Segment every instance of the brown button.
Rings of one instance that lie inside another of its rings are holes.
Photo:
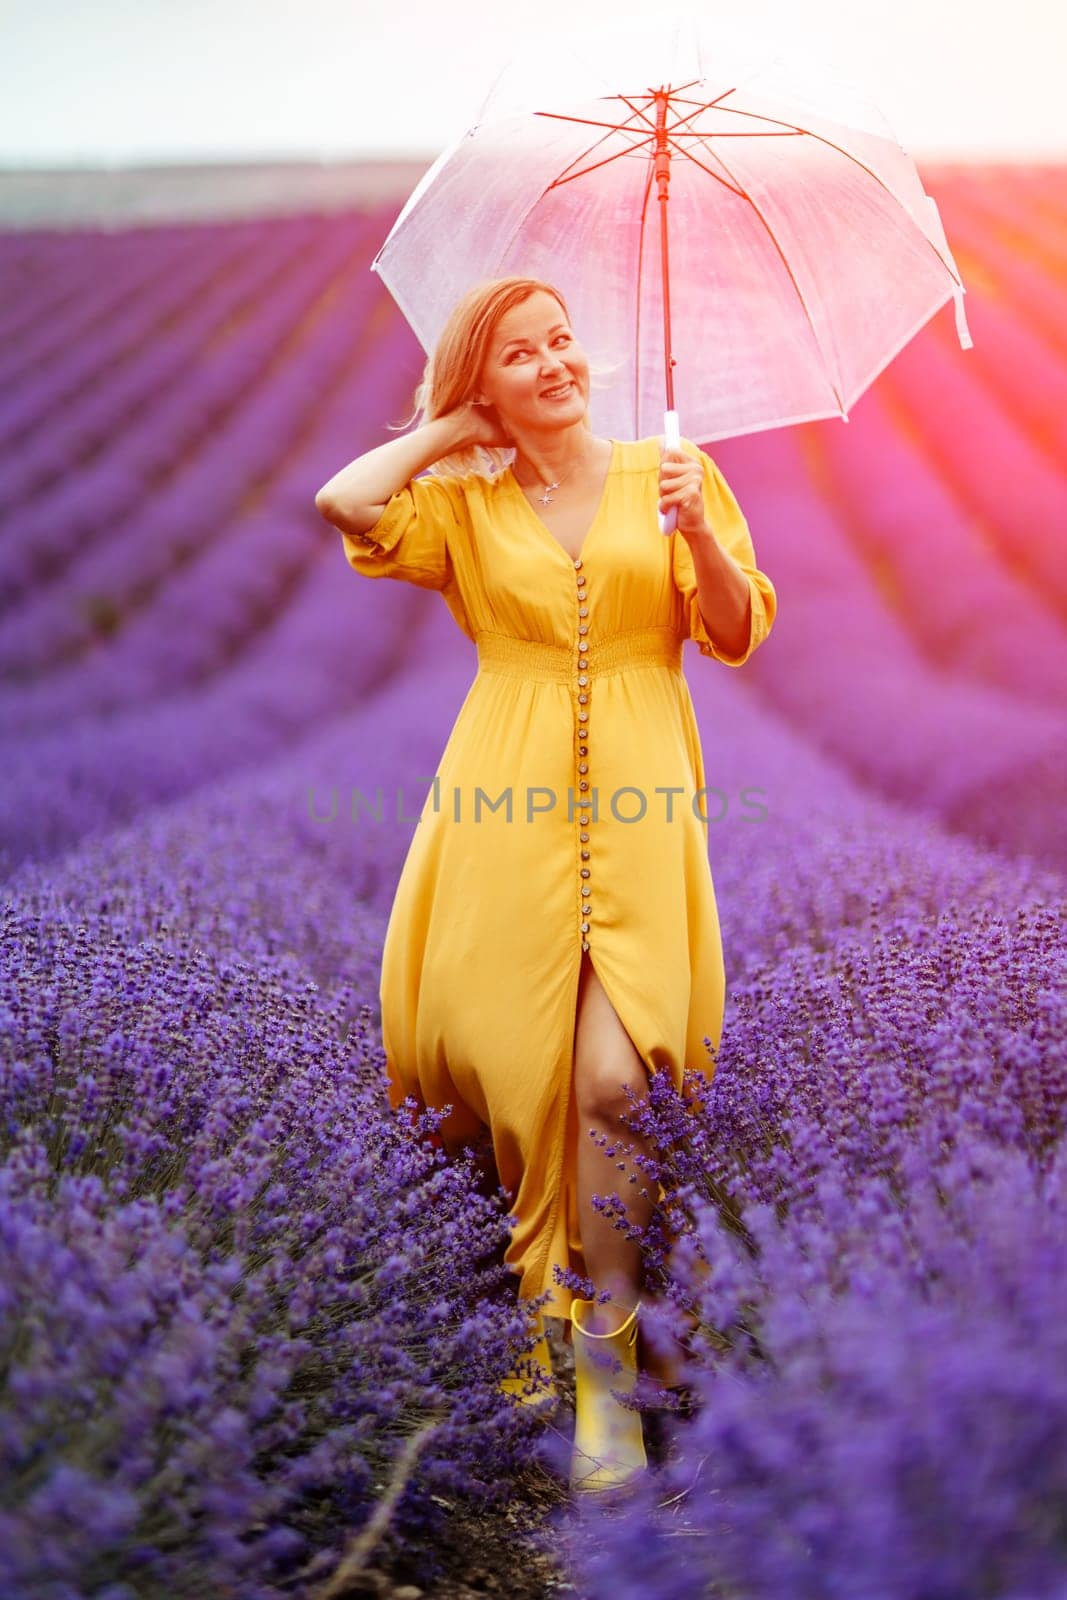
[[[591,875],[591,869],[582,867],[580,870],[580,875],[584,878],[589,878]]]
[[[588,770],[588,763],[583,761],[579,763],[578,768],[579,772],[585,774]]]
[[[581,931],[586,934],[590,928],[590,923],[586,921],[581,923]]]
[[[582,944],[582,950],[587,951],[591,948],[588,940],[583,939]]]
[[[589,680],[587,675],[581,674],[578,678],[578,682],[580,686],[585,687],[588,683]]]
[[[585,831],[580,834],[580,840],[583,842],[588,842],[590,836]],[[587,852],[583,852],[583,855],[587,855]]]
[[[580,692],[577,697],[580,704],[587,704],[589,700],[589,695],[585,692]]]
[[[586,860],[590,859],[590,852],[584,848],[580,853],[581,859]]]
[[[580,824],[584,827],[589,825],[590,821],[590,816],[580,816],[579,819]]]
[[[585,721],[588,716],[588,712],[584,710],[578,711],[578,717],[579,721]]]
[[[591,894],[591,887],[588,885],[582,885],[581,892],[582,896],[586,896]]]
[[[578,631],[579,635],[583,635],[588,633],[588,624],[579,624]]]
[[[583,779],[579,781],[579,790],[583,792],[589,790],[589,784],[587,780]]]
[[[580,606],[578,611],[578,615],[582,617],[587,617],[589,613],[589,608],[584,606]]]

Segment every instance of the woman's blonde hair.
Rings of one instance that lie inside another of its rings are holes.
[[[555,297],[569,322],[569,312],[560,289],[545,281],[525,276],[509,276],[480,282],[467,291],[454,306],[428,360],[415,393],[415,412],[398,428],[418,427],[457,408],[474,397],[499,319],[540,289]],[[514,457],[515,447],[493,447],[474,444],[441,457],[426,470],[433,474],[458,475],[471,471],[494,473],[504,470]],[[595,369],[590,362],[591,381],[610,369]],[[583,419],[584,427],[591,429],[588,406]]]

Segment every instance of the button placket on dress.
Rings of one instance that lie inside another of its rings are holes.
[[[579,910],[583,952],[589,950],[592,906],[592,893],[588,826],[591,819],[583,808],[590,806],[591,781],[589,777],[588,744],[589,731],[588,716],[590,677],[587,672],[589,640],[588,607],[585,603],[588,597],[587,580],[582,570],[583,562],[580,556],[573,563],[577,573],[578,620],[577,661],[577,709],[578,791],[582,798],[578,807],[580,831]]]

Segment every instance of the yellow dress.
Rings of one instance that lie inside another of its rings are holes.
[[[688,439],[681,448],[702,460],[705,511],[714,535],[750,578],[752,632],[743,653],[731,657],[712,642],[700,615],[692,555],[683,536],[658,531],[660,438],[615,442],[604,493],[577,560],[572,559],[528,502],[512,473],[417,476],[393,495],[376,525],[363,535],[342,534],[346,559],[363,576],[397,578],[440,591],[460,629],[477,644],[478,670],[456,719],[417,824],[392,904],[382,955],[380,1001],[391,1105],[412,1094],[419,1105],[454,1108],[440,1130],[447,1149],[489,1135],[515,1221],[505,1255],[524,1297],[553,1291],[544,1313],[569,1318],[572,1294],[552,1281],[554,1263],[585,1273],[576,1199],[577,1116],[572,1086],[575,1011],[583,947],[648,1072],[667,1071],[679,1087],[685,1065],[714,1074],[703,1038],[719,1048],[726,977],[709,859],[702,749],[689,689],[681,668],[682,640],[693,638],[702,654],[739,667],[770,631],[777,607],[774,587],[757,567],[748,525],[716,463]]]

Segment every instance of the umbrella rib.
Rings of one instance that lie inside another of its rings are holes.
[[[550,116],[555,120],[566,120],[573,123],[606,128],[602,138],[595,141],[573,156],[570,166],[584,159],[613,132],[625,134],[628,130],[625,124],[603,124],[595,122],[590,119],[569,117],[554,113],[536,112],[537,116]],[[591,166],[575,171],[569,171],[568,167],[564,167],[561,172],[544,191],[546,193],[557,185],[596,170],[609,162],[632,153],[648,140],[646,135],[639,135],[637,142],[622,150],[614,152],[603,160]]]
[[[705,166],[703,162],[693,154],[693,150],[689,150],[682,144],[677,147],[678,155],[684,155],[686,162],[693,162],[693,165],[701,168],[702,173],[706,173],[725,189],[729,189],[730,193],[736,195],[739,200],[746,200],[749,198],[744,189],[734,189],[733,184],[729,184],[723,176],[719,173],[713,173],[712,168]],[[701,139],[701,144],[707,143],[707,133]],[[721,156],[712,152],[715,156],[715,160],[721,161]],[[667,144],[673,144],[673,138],[667,139]]]
[[[614,129],[621,128],[624,124],[602,122],[593,118],[579,117],[563,112],[537,111],[533,114],[556,120],[563,120]],[[629,107],[634,116],[640,118],[653,130],[654,124],[640,103],[640,97],[617,93],[600,98],[619,101]],[[710,110],[720,99],[737,92],[735,86],[709,102],[679,102]],[[702,80],[695,79],[678,87],[681,89],[688,88]],[[655,92],[650,92],[645,98],[650,105],[655,101]],[[675,92],[668,89],[668,103],[677,99]],[[687,120],[693,113],[687,113],[680,120]]]
[[[727,168],[727,172],[735,184],[739,185],[737,192],[750,205],[769,236],[785,268],[810,327],[816,348],[819,352],[827,380],[837,402],[839,411],[844,415],[845,409],[841,395],[833,379],[822,342],[814,323],[803,292],[793,273],[788,260],[779,243],[773,229],[753,198],[740,184],[739,178]],[[716,153],[717,160],[723,161],[722,157]],[[704,171],[703,163],[696,162]],[[688,154],[683,148],[679,153]]]
[[[548,184],[543,192],[547,193],[553,188],[562,184],[587,175],[612,162],[640,153],[640,147],[631,147],[623,151],[617,151],[596,162],[591,165],[555,178]]]
[[[570,181],[569,177],[557,176],[537,195],[530,202],[516,222],[508,239],[506,248],[510,248],[530,214],[545,195],[562,182]],[[630,146],[627,150],[616,153],[607,159],[616,159],[621,155],[627,155],[632,154],[636,146]],[[575,156],[574,161],[581,160],[588,150],[596,147],[596,143],[602,143],[603,139],[595,142],[587,150]],[[600,161],[592,167],[584,169],[587,173],[606,163]],[[614,126],[610,131],[621,132],[627,131]],[[561,120],[582,121],[586,119],[565,118]],[[570,177],[583,175],[583,173],[570,173]],[[536,112],[535,115],[549,115],[546,113]],[[500,251],[500,257],[504,255],[505,251]]]
[[[535,111],[533,115],[553,120],[563,120],[573,124],[603,128],[608,132],[625,131],[626,124],[607,121],[590,117],[581,117],[545,111]],[[637,116],[642,117],[647,124],[648,120],[639,108],[633,108]]]
[[[565,120],[572,123],[604,128],[608,132],[627,132],[627,123],[636,120],[642,121],[648,129],[648,134],[644,136],[642,142],[647,142],[647,138],[654,136],[656,130],[654,121],[649,117],[646,110],[631,97],[621,93],[608,97],[620,101],[630,109],[633,116],[624,123],[602,122],[596,119],[579,117],[557,112],[537,111],[535,115],[549,117],[555,120]],[[687,113],[678,121],[688,120],[692,113]],[[649,96],[650,101],[655,96]]]
[[[776,124],[791,135],[798,135],[815,140],[838,152],[872,178],[909,217],[920,234],[957,285],[962,286],[962,282],[946,261],[937,247],[894,192],[873,169],[845,147],[826,137],[806,128],[755,112],[748,112],[733,106],[723,108],[729,113],[743,117],[751,117]],[[679,153],[695,160],[684,147],[678,146]],[[703,142],[720,135],[703,135]]]
[[[691,121],[693,117],[703,111],[721,108],[721,102],[736,92],[736,87],[725,91],[711,100],[704,102],[679,100],[671,91],[667,105],[672,106],[676,103],[680,105],[690,105],[693,109],[681,115],[667,132],[674,135],[683,122]],[[693,137],[705,137],[694,133]],[[727,110],[733,109],[727,106]]]

